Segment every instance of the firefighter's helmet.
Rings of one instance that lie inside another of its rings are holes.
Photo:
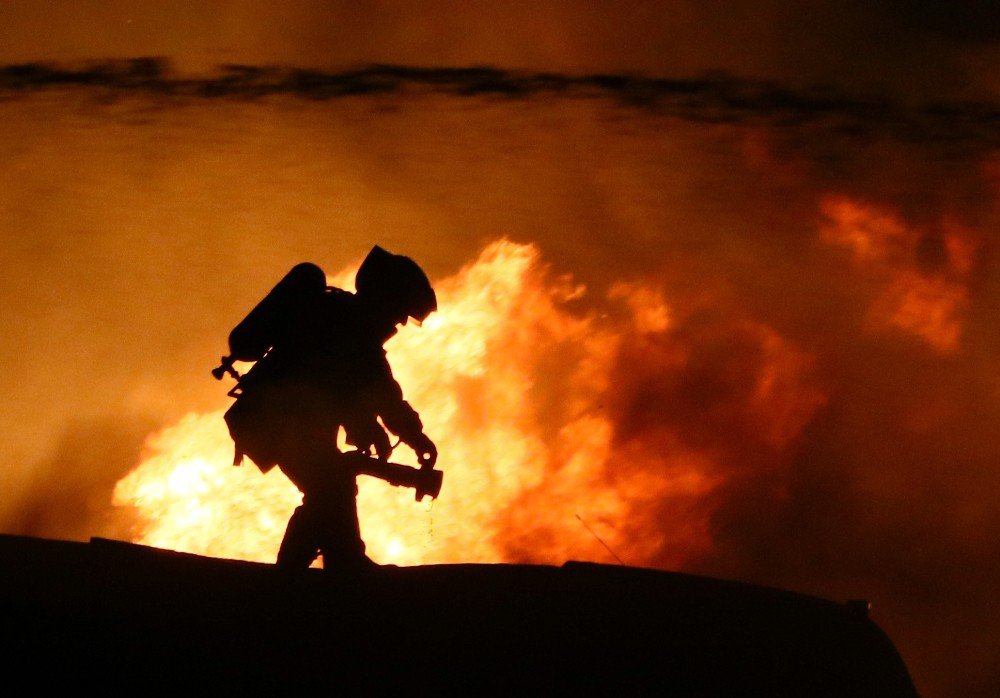
[[[400,316],[408,316],[419,322],[425,320],[429,314],[437,309],[436,295],[425,273],[413,260],[405,256],[393,254],[378,246],[374,246],[359,268],[355,278],[355,286],[359,296],[370,299]]]

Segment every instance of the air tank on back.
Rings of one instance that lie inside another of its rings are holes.
[[[301,263],[292,268],[260,302],[230,333],[228,342],[231,360],[250,362],[260,360],[267,350],[273,346],[280,335],[287,320],[324,293],[326,286],[326,275],[320,267],[311,263]]]

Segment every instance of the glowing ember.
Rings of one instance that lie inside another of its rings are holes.
[[[624,310],[618,321],[570,312],[566,304],[584,292],[566,277],[552,278],[533,247],[500,240],[455,276],[436,283],[440,309],[419,328],[406,325],[388,345],[390,361],[408,399],[421,412],[427,433],[437,440],[446,481],[439,502],[414,504],[412,492],[360,477],[359,514],[370,556],[378,562],[404,565],[461,561],[525,561],[559,563],[569,558],[613,561],[597,536],[629,564],[679,564],[710,546],[708,496],[722,479],[716,455],[693,450],[667,431],[659,436],[654,450],[618,437],[606,405],[624,345],[669,346],[672,312],[660,293],[639,284],[615,284],[608,296]],[[216,556],[272,561],[298,493],[277,469],[265,476],[252,466],[231,467],[232,445],[220,413],[188,416],[149,440],[144,462],[116,485],[115,505],[135,507],[145,523],[135,541]],[[758,414],[765,439],[781,445],[797,434],[819,403],[813,392],[800,397],[794,389],[807,362],[766,329],[754,329],[765,363],[755,380],[747,411]],[[668,361],[655,360],[658,372],[682,366],[684,350],[667,347]],[[414,464],[413,454],[402,447],[392,460]]]

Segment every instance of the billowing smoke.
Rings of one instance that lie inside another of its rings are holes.
[[[557,562],[573,557],[716,574],[843,599],[868,596],[927,695],[989,695],[1000,683],[991,641],[1000,628],[992,597],[1000,569],[996,424],[1000,416],[995,235],[1000,218],[995,143],[978,139],[905,139],[894,130],[831,128],[732,118],[711,125],[599,98],[374,95],[325,101],[274,95],[256,100],[47,87],[1,102],[1,300],[7,341],[0,346],[8,418],[0,425],[6,468],[3,530],[64,537],[113,535],[191,549],[213,544],[273,549],[296,494],[275,474],[233,468],[220,412],[228,400],[208,374],[231,327],[292,264],[310,258],[332,273],[351,268],[374,241],[418,259],[438,283],[443,303],[435,320],[395,338],[389,352],[399,379],[441,444],[446,492],[431,510],[367,485],[360,499],[372,555],[404,564],[449,559]],[[219,493],[251,493],[262,481],[280,513],[264,515],[258,500],[221,504]],[[190,525],[186,539],[157,538],[167,513]],[[166,478],[141,481],[126,472],[140,464],[166,467]],[[139,486],[145,501],[167,505],[156,518],[133,509]]]
[[[32,466],[26,491],[9,503],[5,510],[10,522],[4,532],[67,539],[86,539],[97,534],[127,539],[136,523],[133,512],[108,507],[108,494],[119,480],[133,468],[140,457],[143,445],[155,424],[149,420],[110,418],[83,420],[70,424],[57,442],[53,456]]]

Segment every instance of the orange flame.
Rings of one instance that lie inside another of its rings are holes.
[[[821,211],[827,220],[820,230],[824,242],[852,250],[857,262],[883,278],[883,291],[872,305],[871,316],[875,327],[900,330],[918,338],[940,353],[953,353],[959,349],[965,309],[968,304],[966,278],[974,266],[976,246],[970,232],[946,217],[941,223],[941,258],[933,269],[923,269],[919,263],[919,249],[923,241],[929,240],[933,246],[935,238],[916,228],[908,226],[891,212],[840,197],[826,197],[821,203]]]
[[[678,566],[710,547],[708,496],[722,480],[712,455],[693,450],[665,432],[652,453],[638,444],[616,443],[616,429],[606,404],[624,339],[638,336],[667,337],[673,312],[659,292],[639,284],[616,284],[608,297],[625,308],[623,320],[570,311],[568,304],[585,292],[568,277],[552,277],[534,246],[501,241],[489,245],[475,262],[436,284],[440,309],[419,328],[406,325],[388,345],[389,359],[409,401],[420,411],[428,434],[438,442],[446,482],[438,502],[415,504],[410,490],[394,489],[380,481],[359,477],[359,516],[370,556],[378,562],[404,565],[466,561],[521,561],[559,563],[569,558],[612,561],[597,536],[628,563]],[[142,463],[116,485],[114,504],[136,508],[143,523],[134,541],[208,555],[264,561],[273,560],[288,517],[300,496],[277,469],[264,476],[253,467],[231,467],[232,445],[220,412],[190,415],[150,439]],[[816,396],[787,397],[786,383],[797,380],[800,361],[775,338],[767,336],[765,353],[775,358],[762,372],[753,398],[765,419],[789,422],[791,427],[769,426],[772,439],[783,441],[804,422],[797,414],[814,410]],[[403,448],[392,459],[413,465],[413,455]]]

